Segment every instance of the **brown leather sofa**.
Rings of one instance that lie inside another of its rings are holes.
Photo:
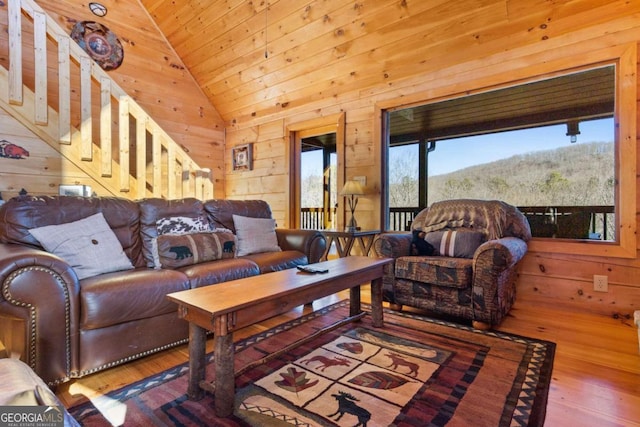
[[[267,252],[200,263],[173,269],[154,269],[151,249],[158,219],[179,216],[204,217],[213,228],[224,228],[235,232],[232,215],[260,218],[271,218],[270,206],[264,201],[212,200],[203,202],[195,199],[168,200],[158,199],[130,200],[106,197],[89,198],[58,196],[19,196],[0,206],[0,325],[22,325],[24,341],[21,358],[50,386],[105,369],[186,342],[188,335],[188,323],[177,316],[177,306],[165,298],[168,293],[294,267],[298,265],[317,262],[325,251],[326,241],[320,232],[309,230],[276,229],[278,244],[282,250],[277,252]],[[76,273],[64,260],[43,250],[38,241],[28,231],[33,228],[76,221],[97,213],[102,213],[135,269],[102,274],[78,280]]]

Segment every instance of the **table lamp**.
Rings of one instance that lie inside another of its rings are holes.
[[[358,199],[356,196],[363,195],[364,193],[363,189],[360,182],[353,180],[349,180],[345,182],[345,183],[340,194],[343,196],[348,196],[348,202],[351,213],[351,217],[345,228],[345,231],[352,232],[356,231],[358,229],[356,219],[355,221],[354,212],[357,205]]]

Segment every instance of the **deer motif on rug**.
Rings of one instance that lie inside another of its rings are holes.
[[[399,366],[403,366],[409,369],[408,375],[415,377],[417,377],[419,366],[415,363],[408,361],[403,355],[396,353],[388,352],[385,356],[389,357],[392,362],[389,368],[395,371]]]
[[[349,359],[343,358],[337,356],[332,358],[330,358],[323,356],[319,355],[311,358],[302,360],[300,363],[307,365],[312,362],[320,362],[320,365],[316,366],[315,369],[320,369],[323,373],[326,368],[333,366],[350,366],[351,362]]]
[[[338,394],[331,394],[338,402],[338,408],[336,412],[326,416],[330,418],[338,415],[335,421],[339,421],[345,413],[353,415],[358,418],[358,423],[353,427],[366,427],[371,417],[371,413],[362,407],[354,403],[360,401],[354,396],[345,392],[339,391]]]

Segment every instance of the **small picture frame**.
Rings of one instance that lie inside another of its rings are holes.
[[[232,148],[232,163],[233,171],[244,171],[253,169],[253,164],[252,153],[253,143],[249,143],[247,144],[239,145]]]
[[[85,185],[64,185],[60,184],[59,187],[59,195],[68,196],[74,196],[89,197],[92,195],[92,191],[91,186]]]

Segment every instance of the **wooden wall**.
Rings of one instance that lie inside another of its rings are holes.
[[[60,184],[83,185],[91,186],[92,192],[100,196],[111,195],[110,191],[101,186],[100,182],[91,179],[75,165],[61,157],[59,153],[43,142],[28,129],[0,108],[0,139],[20,147],[28,152],[28,156],[20,156],[20,158],[12,158],[0,157],[0,191],[3,201],[15,196],[23,189],[30,194],[58,194]]]
[[[256,167],[253,171],[234,173],[227,168],[226,193],[231,198],[265,198],[272,204],[280,223],[287,223],[289,169],[287,169],[288,125],[312,120],[341,112],[346,113],[345,177],[366,176],[370,195],[362,199],[357,212],[359,226],[377,228],[380,217],[381,157],[380,151],[381,109],[420,102],[437,100],[511,84],[556,70],[569,69],[592,63],[604,49],[640,42],[639,3],[611,2],[591,2],[591,10],[582,2],[507,1],[501,3],[512,8],[511,12],[531,15],[531,19],[520,19],[517,24],[489,25],[490,19],[477,24],[486,26],[466,31],[478,37],[447,43],[448,49],[437,46],[437,54],[426,54],[415,44],[418,59],[404,62],[394,61],[401,53],[374,51],[375,46],[371,46],[373,68],[387,55],[388,72],[366,88],[345,84],[321,94],[316,85],[298,89],[297,99],[280,113],[265,103],[251,105],[251,111],[259,112],[254,119],[244,108],[227,118],[227,158],[233,145],[254,141]],[[640,259],[575,255],[545,252],[543,244],[541,250],[529,252],[522,266],[519,281],[519,297],[544,305],[560,305],[571,309],[591,311],[628,320],[634,309],[640,309]],[[609,293],[594,293],[593,274],[608,275]],[[639,195],[624,194],[623,198],[634,197],[638,206]],[[364,64],[357,72],[367,72]],[[636,228],[640,230],[640,223],[636,217]],[[311,64],[307,71],[314,72]]]

